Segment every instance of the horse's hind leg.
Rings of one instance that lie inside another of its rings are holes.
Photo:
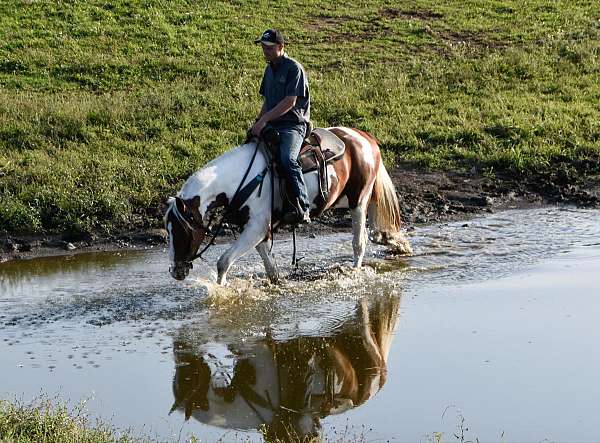
[[[279,275],[277,267],[274,256],[270,253],[269,248],[269,240],[267,239],[258,244],[256,248],[262,259],[264,264],[267,275],[271,283],[277,283],[279,279]]]
[[[361,267],[366,248],[367,241],[366,222],[366,209],[364,204],[359,204],[357,207],[351,210],[352,221],[353,239],[354,265],[355,269]]]

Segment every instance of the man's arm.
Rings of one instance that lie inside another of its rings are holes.
[[[259,114],[256,120],[257,121],[267,112],[266,107],[267,107],[266,102],[267,101],[263,101],[263,105],[262,106]]]
[[[259,116],[259,120],[254,124],[251,130],[254,135],[259,136],[261,131],[268,122],[274,120],[283,115],[292,109],[296,103],[297,97],[295,96],[286,96],[272,109],[265,113],[265,106],[264,102]]]

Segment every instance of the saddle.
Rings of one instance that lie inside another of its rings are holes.
[[[328,198],[329,184],[328,175],[326,169],[327,165],[336,161],[343,157],[345,150],[345,145],[343,141],[329,130],[322,128],[314,128],[305,139],[298,158],[299,163],[302,169],[303,173],[307,173],[317,171],[320,195],[325,203]]]
[[[298,158],[303,173],[311,172],[319,169],[321,165],[333,162],[340,159],[343,155],[345,151],[345,145],[343,141],[329,130],[322,128],[314,128],[311,132],[305,139]]]

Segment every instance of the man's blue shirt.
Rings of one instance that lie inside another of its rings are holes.
[[[307,77],[303,67],[300,63],[284,54],[276,62],[268,64],[265,70],[259,91],[264,97],[266,105],[266,111],[270,111],[284,98],[288,96],[297,96],[296,104],[292,109],[277,119],[272,121],[271,124],[284,123],[293,123],[308,122],[310,119],[310,97]]]

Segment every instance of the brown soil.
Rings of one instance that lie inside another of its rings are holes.
[[[482,176],[474,170],[470,173],[422,171],[409,164],[401,164],[390,173],[399,195],[403,219],[407,230],[417,225],[464,219],[483,213],[489,213],[512,208],[527,208],[551,204],[565,204],[583,207],[600,207],[600,177],[588,175],[586,171],[594,169],[592,165],[573,165],[558,162],[546,173],[529,176],[513,175],[490,177]],[[16,259],[24,259],[45,256],[124,249],[146,249],[166,246],[166,232],[162,229],[150,229],[142,231],[124,233],[107,238],[90,235],[79,238],[64,236],[10,236],[0,239],[0,262]],[[351,221],[348,211],[337,210],[328,213],[308,226],[299,230],[300,235],[314,236],[318,234],[350,230]],[[231,233],[226,231],[221,241],[230,241]],[[286,232],[279,231],[275,236],[286,236]],[[162,214],[157,214],[158,221]]]

